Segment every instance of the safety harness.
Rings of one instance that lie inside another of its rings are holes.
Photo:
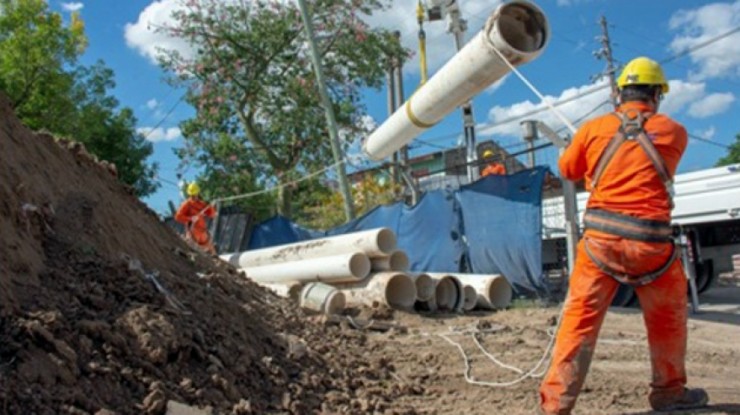
[[[611,161],[623,143],[633,140],[639,144],[652,163],[664,186],[669,199],[671,208],[673,208],[673,181],[662,157],[645,132],[644,125],[648,118],[654,114],[647,112],[637,112],[636,116],[630,117],[634,112],[624,113],[614,112],[620,121],[620,127],[603,152],[596,166],[592,180],[592,192],[596,191],[601,177]],[[673,230],[669,222],[641,219],[627,215],[600,209],[587,209],[584,215],[584,222],[585,228],[623,237],[628,239],[649,242],[673,242]],[[589,242],[587,237],[584,244],[586,253],[596,266],[619,282],[635,286],[640,286],[648,284],[656,279],[666,271],[678,257],[679,252],[674,245],[671,255],[665,264],[655,270],[643,275],[631,275],[617,271],[596,256],[589,247]]]

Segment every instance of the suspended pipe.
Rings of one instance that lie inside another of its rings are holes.
[[[463,286],[459,280],[451,274],[435,273],[428,273],[429,276],[436,281],[435,294],[435,302],[438,310],[443,311],[457,311],[462,310],[464,302]]]
[[[370,257],[380,257],[387,256],[396,250],[396,236],[389,228],[378,228],[370,230],[317,239],[272,247],[229,254],[219,256],[224,260],[237,267],[246,268],[306,259],[362,251]]]
[[[476,306],[477,302],[477,291],[472,286],[468,285],[463,285],[463,296],[464,300],[462,309],[465,311],[469,311],[473,310]]]
[[[404,251],[397,250],[393,252],[388,256],[376,258],[371,258],[371,267],[372,271],[407,271],[409,267],[409,259],[407,255]]]
[[[526,1],[514,0],[501,5],[491,14],[481,32],[473,38],[427,82],[423,85],[386,121],[363,141],[363,150],[371,160],[379,160],[386,157],[438,122],[444,117],[509,72],[509,68],[494,49],[498,50],[514,66],[522,65],[536,58],[541,53],[549,39],[549,25],[543,12],[536,6]]]
[[[413,279],[404,273],[392,272],[382,272],[380,273],[372,274],[366,279],[360,282],[348,284],[334,284],[339,290],[345,294],[347,304],[352,305],[361,305],[374,307],[380,304],[396,309],[400,309],[407,310],[412,308],[415,302],[417,296],[415,283]]]
[[[422,273],[418,274],[410,275],[410,276],[414,281],[416,288],[417,295],[416,296],[416,300],[427,300],[434,297],[436,286],[436,282],[427,274]]]
[[[346,302],[345,295],[334,287],[323,283],[316,282],[307,284],[300,290],[300,298],[299,305],[303,308],[326,314],[326,315],[339,314],[345,309]]]
[[[307,259],[306,260],[286,262],[255,267],[242,268],[248,278],[256,282],[279,283],[302,282],[355,282],[365,279],[370,273],[370,261],[366,254],[359,252]]]
[[[511,302],[513,294],[512,287],[503,275],[497,274],[467,274],[458,273],[454,274],[463,284],[472,286],[476,291],[478,295],[477,300],[477,307],[485,309],[503,309],[509,306]]]

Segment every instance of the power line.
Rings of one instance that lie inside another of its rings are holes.
[[[177,107],[182,101],[184,97],[185,96],[181,96],[174,104],[158,123],[153,127],[144,135],[144,139],[146,139],[158,128],[165,122],[174,111]]]
[[[659,63],[667,63],[678,59],[690,53],[714,43],[735,33],[740,32],[740,26],[738,26],[733,29],[729,31],[699,43],[676,54],[672,56],[659,61]]]
[[[726,149],[730,149],[731,147],[732,146],[721,143],[705,138],[695,135],[696,134],[687,133],[687,134],[690,138],[695,139],[699,141],[719,147]]]

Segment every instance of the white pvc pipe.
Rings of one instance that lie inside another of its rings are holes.
[[[362,280],[370,274],[370,261],[365,253],[359,252],[344,254],[261,266],[257,267],[242,268],[248,278],[257,282],[279,283],[302,282],[354,282]]]
[[[409,275],[414,281],[416,288],[417,294],[416,299],[422,301],[427,300],[435,296],[436,283],[428,274],[420,273],[422,274]]]
[[[466,311],[470,311],[474,309],[477,303],[477,291],[472,286],[468,285],[463,286],[464,297],[463,310]]]
[[[537,6],[525,1],[515,0],[500,5],[488,19],[483,29],[475,36],[427,82],[423,85],[388,119],[363,142],[363,150],[373,161],[385,158],[439,121],[448,114],[509,72],[509,68],[496,52],[494,48],[501,52],[513,66],[518,66],[533,60],[541,53],[549,39],[549,25],[543,12]]]
[[[472,286],[478,294],[477,303],[477,307],[487,309],[504,309],[510,305],[513,295],[513,291],[511,286],[504,276],[497,274],[468,274],[456,273],[455,276],[464,284]]]
[[[409,267],[409,259],[407,255],[404,251],[397,250],[387,256],[376,258],[371,258],[371,269],[374,271],[398,271],[400,272],[407,271]]]
[[[407,310],[412,308],[415,302],[417,294],[414,280],[405,274],[396,272],[382,272],[380,273],[372,274],[366,279],[357,283],[353,283],[335,284],[336,287],[345,294],[347,304],[354,305],[361,305],[374,307],[381,304],[391,308]]]
[[[464,302],[463,286],[459,280],[452,275],[440,273],[428,273],[429,276],[436,281],[435,296],[435,302],[439,310],[456,311],[462,310]]]
[[[336,236],[305,241],[273,247],[230,254],[219,256],[224,260],[239,268],[246,268],[306,259],[347,253],[364,252],[369,257],[380,257],[387,256],[396,250],[396,236],[389,228],[378,228],[370,230],[340,235]]]
[[[300,307],[330,315],[335,314],[339,314],[344,310],[346,302],[345,295],[334,287],[323,283],[316,282],[305,285],[300,292]]]

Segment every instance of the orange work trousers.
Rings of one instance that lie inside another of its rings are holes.
[[[597,341],[597,337],[608,308],[619,286],[618,282],[595,265],[585,251],[584,244],[588,243],[589,249],[599,260],[608,260],[607,265],[618,271],[638,275],[660,269],[670,257],[673,248],[670,243],[651,243],[625,239],[617,236],[588,231],[578,245],[576,263],[569,282],[570,286],[555,344],[551,365],[540,387],[540,406],[544,414],[569,414],[573,408],[588,371]],[[636,288],[647,331],[652,371],[651,391],[649,398],[651,402],[669,401],[682,394],[686,383],[685,364],[687,333],[687,282],[681,261],[677,259],[665,272],[652,283]]]

